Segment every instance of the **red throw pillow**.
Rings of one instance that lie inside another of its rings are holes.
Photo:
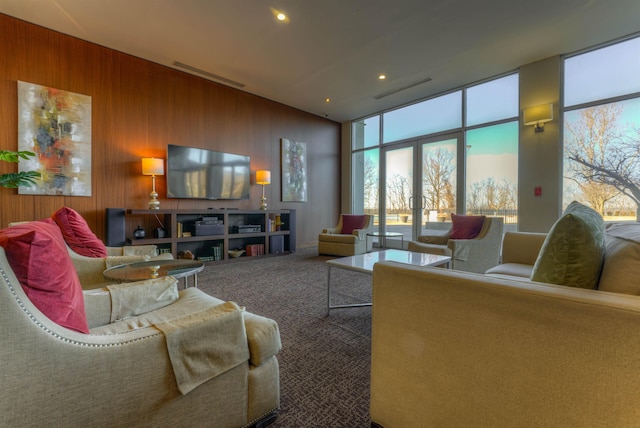
[[[342,222],[342,229],[341,234],[352,234],[353,230],[357,229],[361,229],[365,226],[366,216],[364,215],[342,215],[343,224]]]
[[[61,326],[83,333],[89,333],[81,285],[76,271],[73,265],[61,233],[57,226],[43,222],[28,222],[0,230],[0,245],[4,248],[8,261],[27,296],[36,307],[47,317]]]
[[[450,239],[472,239],[478,236],[484,223],[486,216],[471,216],[451,214],[452,220],[452,230]]]
[[[108,253],[105,245],[90,229],[86,221],[79,213],[72,209],[67,207],[63,207],[52,215],[52,218],[59,227],[66,242],[72,250],[81,255],[94,258],[107,257]]]

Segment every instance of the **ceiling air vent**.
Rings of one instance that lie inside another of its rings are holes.
[[[246,85],[245,84],[223,77],[194,67],[174,60],[174,65],[176,66],[207,77],[220,82],[242,88]]]
[[[398,88],[393,89],[383,93],[374,96],[375,99],[380,99],[385,97],[402,91],[419,85],[428,82],[432,80],[431,76],[426,78],[415,82],[414,82]]]

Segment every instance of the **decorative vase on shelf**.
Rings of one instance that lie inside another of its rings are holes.
[[[136,239],[140,239],[145,238],[146,234],[145,230],[140,226],[138,226],[137,229],[135,229],[133,233],[133,237]]]

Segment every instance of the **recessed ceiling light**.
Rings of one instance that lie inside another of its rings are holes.
[[[289,22],[289,17],[283,12],[272,7],[269,7],[270,10],[275,19],[280,22],[287,23]]]
[[[384,80],[386,79],[386,75],[384,74],[380,74],[378,77],[379,80]]]
[[[331,99],[329,98],[325,98],[325,102],[328,103],[332,102],[331,101]]]

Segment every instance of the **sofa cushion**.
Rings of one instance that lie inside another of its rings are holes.
[[[472,216],[451,214],[452,222],[452,228],[450,238],[453,239],[473,239],[477,237],[481,230],[486,216]]]
[[[0,246],[4,247],[8,261],[26,294],[34,305],[47,317],[61,326],[84,333],[89,333],[81,285],[77,274],[60,231],[58,227],[44,222],[27,222],[0,230]]]
[[[90,229],[86,221],[79,213],[72,209],[67,207],[62,207],[52,215],[52,218],[59,227],[66,242],[72,250],[79,254],[84,256],[98,258],[107,256],[107,250],[105,245]]]
[[[506,263],[497,265],[489,269],[485,273],[486,275],[497,276],[495,275],[514,277],[530,279],[533,269],[533,265],[524,264],[518,263]]]
[[[352,215],[344,214],[342,217],[342,229],[341,234],[352,234],[355,229],[363,229],[366,221],[366,215]]]
[[[627,294],[640,295],[640,283],[637,278],[640,278],[640,223],[608,224],[605,234],[606,249],[604,263],[598,287],[599,290]]]
[[[567,208],[563,214],[552,227],[543,244],[533,269],[531,280],[548,283],[593,289],[597,287],[604,258],[604,222],[600,214],[586,206],[574,201]]]
[[[324,233],[320,233],[319,236],[319,242],[327,242],[345,244],[349,244],[354,245],[357,241],[357,236],[349,234],[349,235],[336,234]]]

